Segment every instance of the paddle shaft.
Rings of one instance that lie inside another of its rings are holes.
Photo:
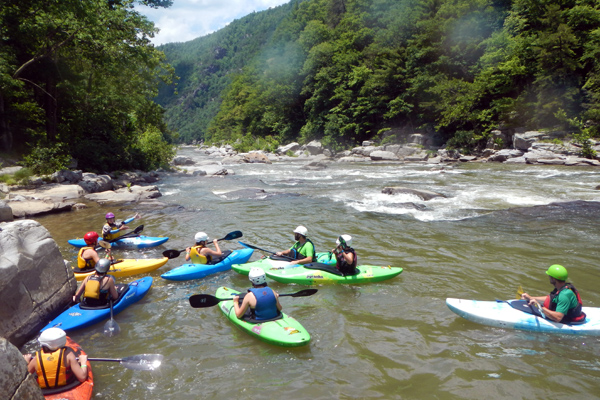
[[[259,247],[244,243],[240,241],[239,243],[246,247],[253,249],[262,251],[268,253],[272,255],[277,255],[276,253],[265,249],[259,248]],[[279,256],[280,257],[286,258],[293,261],[297,259],[287,256],[283,255]]]
[[[231,240],[236,239],[243,236],[241,231],[234,231],[229,233],[224,237],[216,240],[218,241],[227,240]],[[185,249],[181,250],[167,250],[162,253],[164,257],[171,258],[176,258],[183,252],[187,250]]]
[[[190,305],[194,308],[201,308],[210,307],[214,306],[223,301],[233,300],[233,298],[218,298],[214,296],[206,294],[200,294],[196,295],[192,295],[189,299]],[[310,296],[316,293],[319,289],[305,289],[295,293],[283,294],[279,294],[279,297],[283,297],[287,296],[292,297],[301,297]],[[239,296],[240,300],[247,294],[242,292]]]
[[[112,239],[108,241],[111,243],[112,243],[124,238],[133,237],[131,236],[136,236],[144,229],[144,225],[142,224],[137,227],[132,231],[119,236],[118,238]]]

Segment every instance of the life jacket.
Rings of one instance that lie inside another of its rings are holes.
[[[36,353],[36,371],[38,384],[42,388],[53,388],[65,385],[74,379],[74,376],[70,368],[67,368],[66,361],[67,349],[72,350],[66,347],[63,347],[53,352],[47,353],[42,349]]]
[[[570,309],[563,317],[560,322],[568,324],[573,323],[583,322],[586,318],[586,314],[582,312],[582,301],[578,292],[574,286],[569,283],[567,283],[559,290],[555,288],[546,298],[544,302],[544,307],[552,311],[556,311],[557,305],[558,300],[554,301],[558,296],[561,291],[566,289],[570,289],[576,296],[578,304],[575,308]]]
[[[106,275],[100,276],[95,274],[90,277],[86,283],[84,291],[84,303],[89,306],[96,305],[106,304],[107,300],[107,296],[108,290],[102,290],[101,284],[103,279]]]
[[[105,240],[109,240],[108,241],[117,239],[121,236],[121,232],[119,231],[118,231],[114,233],[109,233],[113,230],[121,228],[115,223],[111,224],[107,223],[103,226],[102,232],[104,241]]]
[[[193,264],[207,264],[211,261],[211,257],[210,255],[206,256],[200,253],[201,249],[207,247],[203,245],[196,245],[198,246],[193,246],[190,251],[190,258]]]
[[[357,256],[355,250],[352,248],[348,248],[343,252],[349,252],[353,254],[353,260],[352,264],[348,264],[348,263],[342,253],[336,255],[337,262],[336,263],[336,268],[341,272],[345,274],[351,274],[355,273],[357,264]]]
[[[279,311],[277,308],[277,301],[274,293],[272,289],[268,287],[261,287],[259,288],[252,288],[247,290],[252,293],[253,293],[256,299],[256,305],[254,309],[252,309],[253,315],[253,319],[260,320],[266,320],[275,318],[279,315]]]
[[[292,255],[294,259],[302,259],[307,257],[307,255],[303,253],[302,252],[302,251],[307,244],[308,243],[312,244],[313,250],[313,256],[310,261],[312,262],[316,261],[316,248],[313,243],[310,239],[306,238],[306,240],[304,244],[300,246],[300,242],[296,242],[292,248],[291,247],[292,253]]]
[[[80,270],[87,270],[92,269],[94,268],[96,263],[93,259],[84,259],[82,255],[84,251],[88,250],[89,249],[93,249],[95,248],[91,246],[87,246],[80,249],[78,254],[77,261],[77,265]]]

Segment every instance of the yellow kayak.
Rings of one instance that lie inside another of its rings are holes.
[[[134,275],[153,271],[166,264],[169,259],[166,257],[158,259],[121,259],[117,260],[112,264],[108,274],[112,275],[116,277],[121,277]],[[85,272],[80,272],[79,268],[72,268],[77,281],[83,281],[88,276],[93,274],[96,270],[92,270]]]

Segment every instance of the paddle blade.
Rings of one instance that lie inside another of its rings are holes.
[[[525,292],[524,291],[521,285],[519,285],[519,286],[516,293],[516,299],[521,299],[521,295]]]
[[[243,235],[241,231],[235,231],[227,234],[224,238],[218,240],[233,240],[242,237]]]
[[[301,297],[310,296],[314,294],[319,290],[317,289],[307,289],[291,294],[291,297]]]
[[[218,304],[221,300],[214,296],[206,294],[198,294],[196,295],[192,295],[189,299],[190,305],[194,308],[205,308],[214,306]],[[221,299],[224,300],[231,300],[229,299]]]
[[[138,355],[122,358],[120,362],[122,366],[130,369],[137,370],[155,370],[161,366],[164,357],[160,354],[141,354]]]
[[[163,256],[168,258],[170,259],[177,258],[180,254],[183,251],[173,250],[167,250],[162,253]]]
[[[104,335],[107,337],[112,337],[118,335],[120,332],[120,328],[119,326],[114,319],[109,319],[104,326]]]
[[[98,243],[99,246],[105,249],[109,249],[111,248],[111,244],[109,242],[102,240],[101,239]]]

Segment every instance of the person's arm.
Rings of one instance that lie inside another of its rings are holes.
[[[217,257],[222,255],[222,252],[218,244],[218,240],[214,238],[213,242],[214,246],[215,246],[216,250],[213,250],[209,248],[206,248],[202,249],[203,254],[206,255],[216,256]]]
[[[526,300],[531,303],[532,300],[534,300],[539,303],[544,303],[547,297],[548,296],[538,296],[536,297],[528,295],[530,294],[524,293],[521,296],[522,299]]]
[[[135,219],[139,219],[141,216],[137,212],[134,216],[124,220],[122,223],[124,225],[125,225],[131,222]]]
[[[187,247],[185,251],[186,251],[185,260],[188,261],[191,259],[190,253],[191,249],[191,247]]]
[[[312,261],[312,257],[305,257],[305,258],[297,260],[290,261],[290,264],[304,264],[311,263]]]
[[[278,293],[274,291],[274,294],[276,299],[276,303],[278,311],[281,311],[282,309],[282,307],[279,301],[279,295]]]
[[[542,307],[542,311],[547,317],[553,321],[558,322],[559,322],[563,319],[564,315],[565,314],[556,311],[552,311],[546,307]]]
[[[30,356],[27,368],[29,373],[35,373],[36,371],[37,362],[35,356],[32,357]]]
[[[115,285],[115,282],[112,276],[110,276],[108,277],[109,281],[108,286],[109,293],[110,293],[113,300],[117,300],[119,296]]]
[[[84,291],[86,283],[88,282],[89,278],[92,275],[88,275],[83,281],[81,284],[73,297],[73,302],[76,303],[77,303],[77,301],[81,296]]]
[[[87,355],[79,355],[79,362],[74,354],[71,350],[67,356],[67,363],[75,376],[80,382],[84,382],[88,376],[87,359]]]
[[[245,296],[240,307],[239,302],[239,296],[235,296],[233,300],[234,308],[236,315],[238,319],[242,317],[245,313],[248,308],[251,304],[250,302],[251,298],[255,298],[253,294],[250,292],[245,295]]]
[[[84,256],[88,255],[88,259],[92,259],[96,264],[98,262],[100,258],[97,252],[93,249],[88,249],[82,253],[82,258],[86,259],[85,258]]]
[[[343,257],[346,261],[347,263],[351,265],[354,261],[354,254],[351,252],[343,252],[341,253]]]

